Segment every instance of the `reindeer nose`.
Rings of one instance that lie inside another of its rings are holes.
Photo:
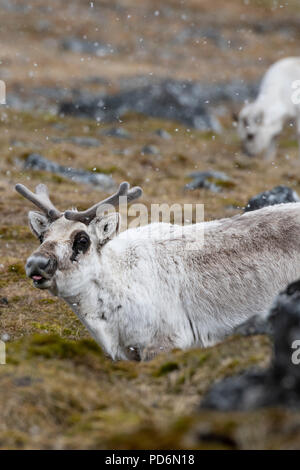
[[[28,258],[26,265],[26,272],[27,276],[37,281],[39,281],[45,278],[50,278],[54,273],[56,269],[57,264],[55,259],[50,257],[45,256],[40,254],[34,254]]]

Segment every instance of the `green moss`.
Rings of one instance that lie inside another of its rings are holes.
[[[281,141],[280,145],[282,145],[280,146],[287,149],[288,148],[298,148],[298,141],[293,139],[294,140],[287,140]]]
[[[69,328],[63,328],[62,333],[64,336],[71,336],[73,333],[73,331]]]
[[[110,371],[114,376],[115,377],[119,376],[131,380],[137,378],[139,373],[138,367],[138,363],[137,363],[133,361],[127,361],[121,362],[110,363]]]
[[[197,131],[197,133],[200,137],[201,139],[206,140],[216,140],[218,137],[215,133],[211,131],[207,131],[203,132]]]
[[[64,178],[60,176],[55,174],[51,174],[50,178],[52,182],[59,183],[59,184],[61,183],[65,183],[65,179]]]
[[[183,154],[177,154],[174,158],[174,160],[181,163],[185,163],[189,161],[189,158]]]
[[[59,119],[57,115],[55,115],[48,113],[44,113],[42,117],[43,121],[47,123],[51,123],[51,124],[59,122]]]
[[[197,359],[197,365],[199,366],[204,364],[211,356],[211,354],[207,352],[200,354],[198,358]]]
[[[33,240],[34,238],[32,234],[29,229],[25,226],[11,225],[12,226],[4,225],[0,228],[0,239],[3,240],[7,241],[16,240],[20,241],[21,240]]]
[[[110,174],[115,172],[118,171],[118,167],[114,165],[111,166],[107,168],[105,168],[97,166],[90,167],[86,167],[86,170],[95,173]]]
[[[236,186],[234,182],[232,181],[227,181],[216,179],[218,180],[214,180],[214,183],[218,186],[222,187],[223,188],[230,189],[235,187]]]
[[[235,161],[235,167],[242,170],[256,170],[258,166],[257,162],[253,159],[251,161],[250,157],[249,160],[239,160]]]
[[[240,208],[244,206],[244,203],[239,200],[238,200],[234,198],[224,197],[223,200],[224,205],[227,206],[231,206],[235,208]]]
[[[155,371],[153,375],[157,377],[160,377],[169,373],[175,370],[178,370],[179,368],[178,364],[175,362],[169,361],[160,366],[160,368],[156,371]]]
[[[8,431],[2,432],[0,438],[0,442],[1,448],[11,449],[16,448],[22,448],[26,443],[28,439],[28,435],[25,433],[18,431],[10,430]]]
[[[51,298],[43,298],[45,299],[40,299],[38,302],[41,304],[52,304],[56,303],[56,300],[55,300]]]
[[[68,359],[85,356],[90,353],[95,354],[101,357],[102,353],[97,345],[94,341],[88,339],[84,339],[77,342],[65,339],[55,334],[45,335],[35,334],[32,338],[27,350],[28,355],[31,357],[39,356],[47,359],[51,359],[55,358],[60,359]]]
[[[20,277],[26,277],[25,269],[24,268],[23,264],[19,263],[15,263],[13,264],[8,266],[8,272],[11,273],[15,274]]]
[[[230,362],[223,367],[222,368],[222,375],[226,375],[228,374],[230,375],[235,372],[235,371],[241,364],[240,360],[236,358],[235,359],[231,359]],[[248,361],[248,365],[250,364]]]
[[[22,161],[25,161],[32,152],[31,150],[27,150],[23,152],[18,155],[18,159]],[[10,156],[8,159],[8,161],[11,161],[12,160]]]
[[[61,329],[61,326],[55,323],[46,323],[32,322],[32,326],[36,329],[39,330],[44,331],[55,334],[59,333]]]
[[[24,296],[14,296],[11,298],[10,299],[11,302],[15,302],[15,303],[20,301],[20,300],[24,299]]]

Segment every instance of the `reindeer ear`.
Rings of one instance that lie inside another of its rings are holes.
[[[38,212],[30,211],[28,215],[29,223],[31,229],[33,233],[36,237],[40,239],[42,234],[43,233],[47,230],[50,225],[50,223],[46,216]]]
[[[119,228],[120,222],[120,214],[116,212],[104,216],[96,217],[90,224],[93,228],[100,245],[102,245],[108,241],[108,240],[113,238],[117,233]]]

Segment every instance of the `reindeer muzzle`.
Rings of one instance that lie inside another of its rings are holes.
[[[252,158],[256,156],[256,154],[257,153],[250,151],[246,144],[247,143],[242,143],[242,150],[246,156]]]
[[[42,288],[49,288],[50,281],[54,274],[57,268],[57,262],[55,258],[51,256],[50,257],[37,253],[29,257],[26,264],[26,275],[32,279],[34,283],[35,287]]]

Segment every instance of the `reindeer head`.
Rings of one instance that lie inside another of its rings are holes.
[[[265,104],[264,106],[260,105],[256,102],[246,105],[240,112],[238,120],[238,134],[242,142],[243,150],[248,156],[252,157],[264,151],[268,150],[282,129],[285,116],[284,111],[278,103]]]
[[[99,256],[102,248],[107,242],[117,234],[120,220],[120,215],[116,212],[105,214],[109,209],[119,205],[119,198],[122,196],[127,198],[127,203],[141,196],[142,190],[138,187],[131,188],[127,182],[123,182],[116,193],[86,210],[81,212],[72,210],[63,213],[56,209],[50,200],[47,187],[41,184],[36,187],[36,193],[33,193],[21,184],[16,184],[16,189],[19,193],[37,206],[42,212],[29,211],[29,226],[42,245],[27,259],[26,268],[26,274],[33,280],[34,286],[43,289],[48,289],[56,295],[60,295],[71,290],[76,290],[76,285],[79,286],[95,262],[95,257]]]

